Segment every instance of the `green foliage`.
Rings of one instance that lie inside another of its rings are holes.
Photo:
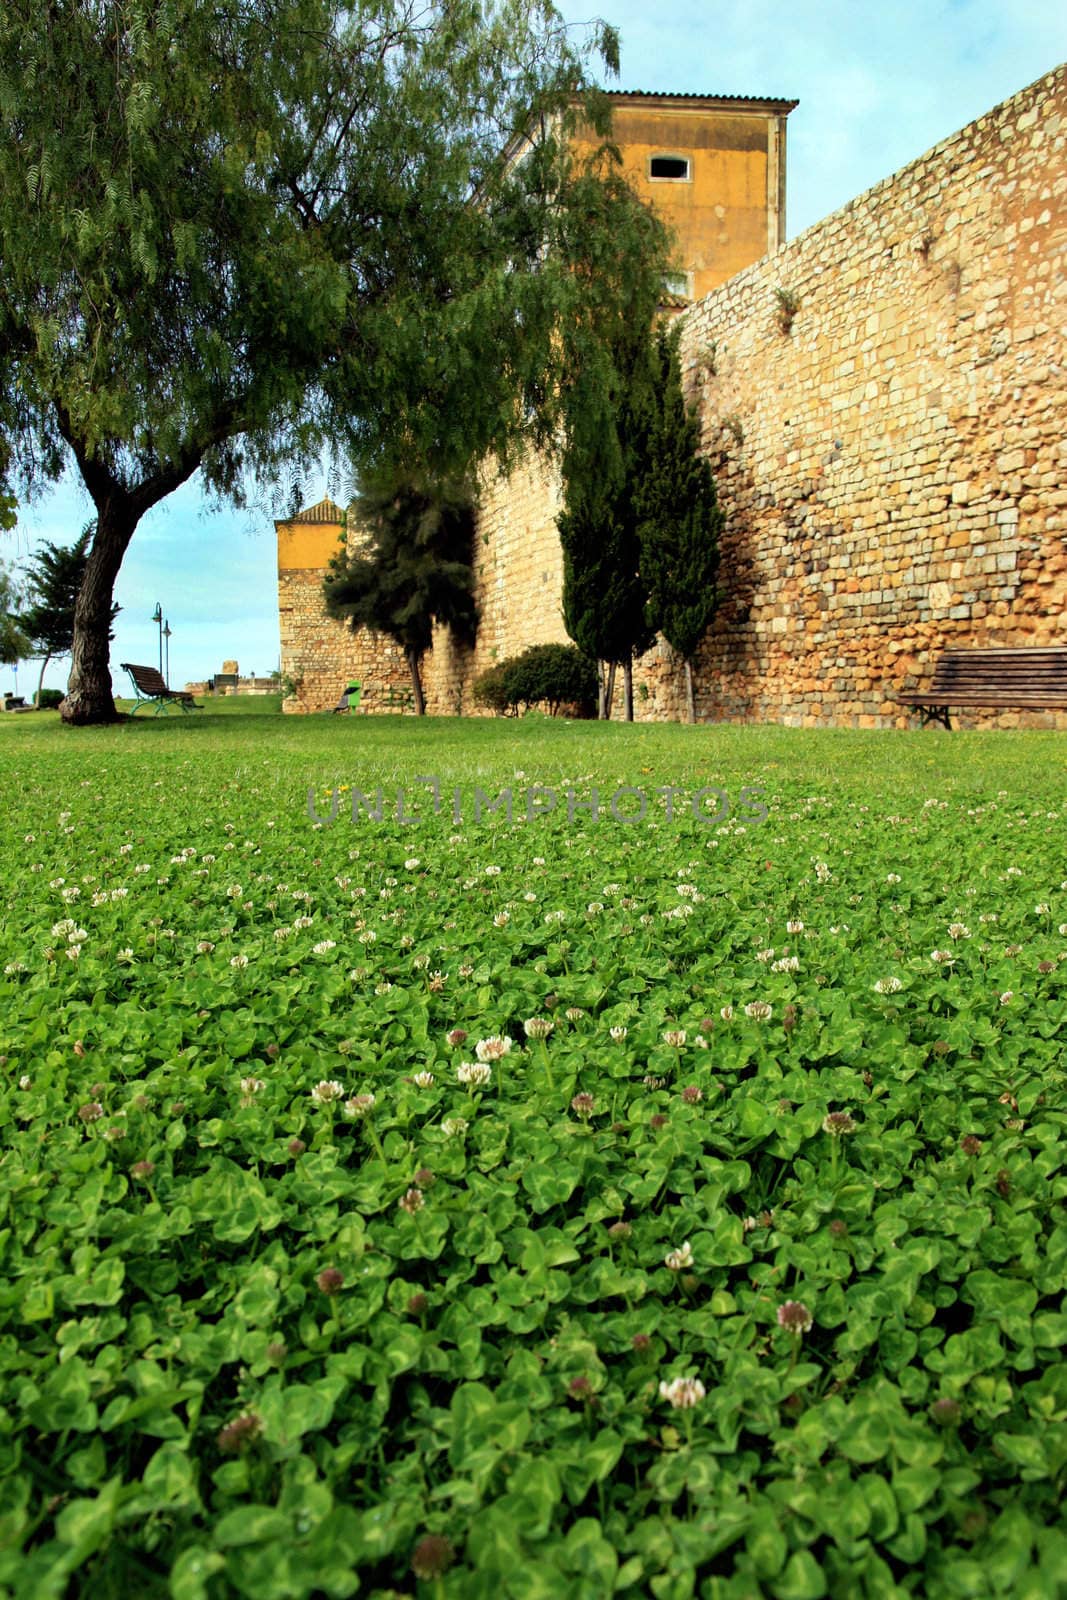
[[[96,506],[99,521],[79,608],[67,711],[74,722],[110,716],[106,629],[116,573],[142,515],[196,472],[219,498],[240,501],[252,478],[294,489],[325,447],[347,451],[362,467],[402,441],[414,458],[452,472],[529,434],[548,441],[568,406],[592,418],[605,329],[626,316],[635,285],[653,282],[662,230],[626,187],[609,152],[584,165],[566,156],[568,135],[582,107],[590,51],[616,56],[613,31],[601,28],[578,50],[551,4],[498,0],[476,7],[351,6],[336,0],[281,0],[272,7],[74,3],[57,19],[39,0],[11,0],[0,15],[0,477],[28,487],[57,477],[72,458]],[[501,151],[532,133],[530,159],[508,164]],[[603,130],[604,102],[593,94],[583,110]]]
[[[475,701],[502,714],[513,714],[522,709],[546,704],[550,715],[556,715],[562,706],[577,706],[583,715],[589,714],[595,705],[597,689],[596,665],[572,645],[545,644],[531,647],[521,654],[491,668],[476,680],[473,691]]]
[[[450,627],[461,642],[472,643],[477,625],[472,559],[475,518],[473,492],[467,481],[435,478],[404,465],[386,464],[367,474],[352,510],[354,523],[367,534],[368,546],[354,555],[340,554],[332,560],[324,585],[327,614],[393,639],[409,660],[416,685],[418,661],[431,644],[434,623]],[[416,688],[417,709],[422,710],[420,691]]]
[[[86,567],[95,524],[91,522],[82,531],[74,545],[67,547],[45,542],[27,563],[28,574],[25,586],[26,605],[20,615],[20,624],[31,644],[33,654],[49,658],[65,657],[73,648],[75,605]],[[121,608],[113,604],[111,613],[112,621]],[[109,628],[109,639],[114,637]]]
[[[1064,1589],[1067,1100],[1061,735],[1002,733],[929,737],[765,728],[584,727],[451,721],[398,729],[326,718],[225,717],[136,724],[79,741],[35,717],[0,719],[0,866],[8,893],[0,934],[0,1164],[1,1588],[18,1595],[160,1595],[295,1600],[433,1592],[432,1562],[445,1599],[798,1596],[1044,1599]],[[646,821],[626,827],[578,808],[472,821],[472,792],[516,783],[519,761],[532,781],[572,783],[583,801],[625,782],[650,795]],[[390,790],[384,818],[316,827],[296,797],[337,779]],[[396,821],[393,787],[417,771],[440,775],[442,813],[424,784],[418,823]],[[711,781],[729,793],[729,822],[699,823],[688,800]],[[459,1074],[492,1036],[512,1039],[481,1086]],[[676,1411],[661,1386],[698,1376],[705,1397]],[[788,1300],[807,1306],[812,1326],[794,1335],[779,1322]],[[770,816],[755,826],[742,786],[761,785]],[[827,1114],[849,1111],[853,1131],[826,1132]]]
[[[21,594],[12,575],[0,563],[0,665],[13,665],[30,654],[30,645],[22,626],[21,617]]]
[[[688,662],[713,618],[718,600],[719,539],[723,522],[711,469],[700,451],[700,429],[696,415],[687,408],[682,390],[677,335],[659,329],[652,350],[653,384],[646,391],[643,424],[649,440],[646,474],[635,488],[641,552],[641,573],[647,588],[646,618]]]
[[[43,689],[38,692],[36,703],[39,709],[49,709],[54,710],[58,708],[64,696],[62,690],[54,689]]]
[[[648,347],[648,320],[627,332],[614,346],[614,369],[605,375],[601,418],[591,434],[579,428],[570,433],[563,460],[564,508],[557,520],[564,558],[563,613],[567,632],[583,652],[594,659],[622,664],[647,651],[656,636],[646,617],[646,585],[641,572],[637,492],[648,471],[651,440],[645,427],[651,376]]]

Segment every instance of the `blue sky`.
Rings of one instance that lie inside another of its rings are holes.
[[[1067,58],[1067,8],[1058,0],[900,0],[875,6],[844,0],[681,0],[665,7],[638,0],[606,0],[601,13],[622,30],[622,70],[616,88],[793,98],[800,102],[788,122],[787,230],[791,238],[1051,69]],[[242,670],[265,674],[277,665],[279,649],[273,517],[285,509],[264,503],[247,512],[210,511],[195,479],[146,517],[134,536],[115,590],[121,608],[111,660],[116,693],[129,690],[119,661],[155,662],[159,639],[151,617],[158,600],[171,624],[171,679],[178,683],[217,672],[224,658],[237,658]],[[65,480],[45,498],[21,511],[17,530],[0,538],[0,560],[16,565],[43,538],[70,543],[91,515],[90,503],[73,480]],[[594,13],[572,0],[561,7],[568,23],[581,24]],[[17,674],[20,693],[36,684],[37,667],[26,662]],[[50,667],[46,684],[65,686],[66,666]],[[326,491],[326,480],[306,483],[305,504]],[[12,668],[2,668],[0,689],[14,688]]]

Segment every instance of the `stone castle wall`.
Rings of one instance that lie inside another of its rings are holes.
[[[696,676],[698,718],[755,718],[801,725],[905,726],[911,720],[891,695],[923,684],[943,647],[1067,643],[1067,390],[1064,385],[1067,69],[1058,69],[713,292],[684,317],[683,368],[726,514],[720,611],[699,653]],[[428,710],[441,714],[470,713],[473,677],[530,644],[563,640],[557,477],[550,465],[531,461],[507,479],[485,483],[475,550],[482,624],[474,651],[460,651],[441,636],[423,665]],[[348,677],[406,683],[406,667],[383,643],[353,638],[321,614],[322,558],[304,559],[295,544],[282,571],[283,657],[306,663],[303,710],[334,703]],[[635,668],[635,714],[641,721],[684,716],[682,667],[662,640]],[[1067,715],[980,712],[960,722],[1067,724]]]
[[[699,655],[699,716],[764,717],[799,724],[906,725],[891,692],[921,686],[943,647],[1067,644],[1067,399],[1064,328],[1067,317],[1067,70],[1060,68],[708,296],[684,319],[683,364],[728,519],[722,566],[727,597]],[[1053,724],[1055,714],[1034,714],[1026,720]]]

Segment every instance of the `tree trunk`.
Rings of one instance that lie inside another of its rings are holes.
[[[607,676],[604,691],[603,719],[608,721],[611,717],[613,703],[616,669],[616,663],[609,662]]]
[[[628,658],[623,665],[624,683],[624,709],[625,721],[634,722],[633,705],[633,663],[632,658]]]
[[[44,675],[51,658],[51,653],[48,653],[44,658],[41,668],[36,692],[34,696],[34,707],[39,708]]]
[[[695,724],[696,720],[695,709],[695,701],[693,675],[691,658],[686,657],[685,664],[686,699],[687,704],[688,718],[690,724]]]
[[[121,564],[139,517],[127,498],[115,492],[98,511],[96,530],[75,607],[71,668],[67,695],[60,708],[64,723],[79,726],[104,724],[118,721],[109,666],[109,645],[114,587]]]
[[[425,716],[425,703],[419,668],[419,653],[413,649],[407,649],[406,654],[411,676],[416,714],[420,716]]]

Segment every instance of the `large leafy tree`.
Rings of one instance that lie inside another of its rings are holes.
[[[658,236],[612,170],[578,170],[564,160],[571,109],[584,85],[584,65],[548,0],[364,0],[273,0],[258,6],[243,0],[68,0],[9,0],[0,12],[0,479],[0,490],[32,491],[74,463],[94,504],[97,527],[76,608],[66,720],[80,724],[113,718],[107,633],[116,574],[141,517],[196,472],[216,497],[239,501],[251,479],[296,481],[330,440],[365,458],[386,440],[411,439],[417,459],[470,460],[530,432],[547,439],[568,405],[589,414],[597,402],[584,377],[601,363],[596,332],[619,313],[616,287],[629,271],[656,271],[647,246]],[[501,149],[539,127],[525,161],[501,161]]]
[[[403,651],[411,676],[416,713],[426,713],[420,667],[422,657],[431,646],[434,623],[450,626],[461,643],[472,643],[478,620],[474,597],[473,544],[475,525],[474,495],[468,483],[414,470],[409,463],[388,463],[368,473],[352,510],[363,541],[357,551],[334,560],[324,584],[328,614],[392,639]]]
[[[688,720],[696,722],[692,663],[695,652],[718,607],[719,542],[723,521],[710,466],[700,452],[699,422],[684,399],[678,353],[678,331],[659,328],[650,351],[651,383],[643,384],[635,418],[644,442],[642,479],[633,485],[642,576],[647,589],[646,619],[684,659]]]
[[[60,546],[46,541],[27,563],[26,603],[20,614],[19,623],[29,643],[29,652],[42,658],[35,703],[39,701],[45,671],[51,659],[67,657],[73,648],[75,607],[88,560],[95,524],[90,522],[83,529],[73,546]],[[111,609],[111,622],[120,608],[114,604]],[[114,637],[109,627],[108,639]]]

